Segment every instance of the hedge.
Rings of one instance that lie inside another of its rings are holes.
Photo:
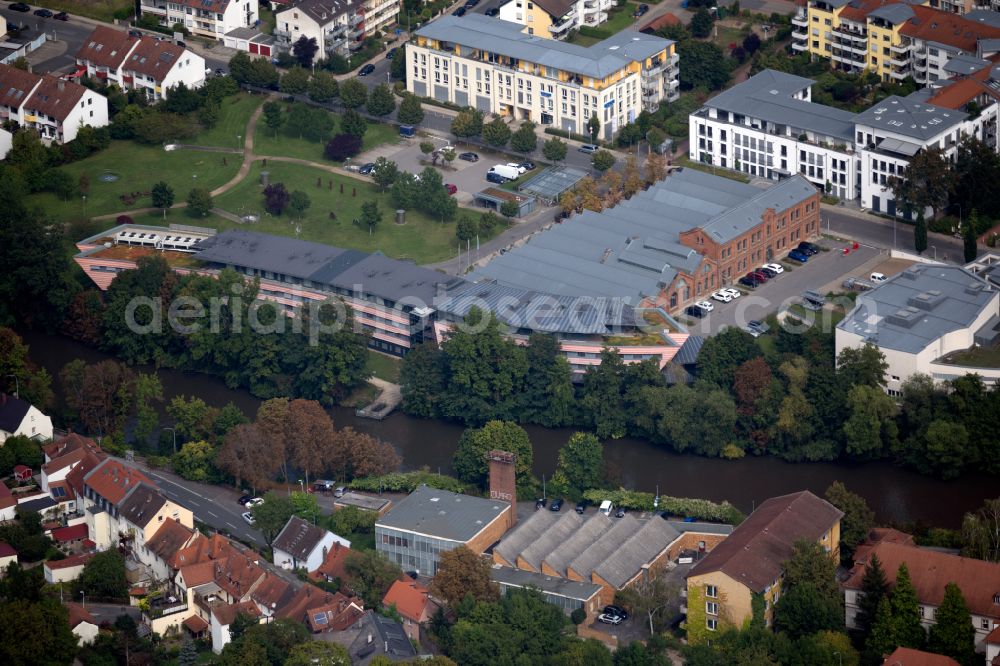
[[[727,523],[734,525],[739,524],[745,517],[741,512],[728,502],[716,503],[709,500],[660,496],[657,511],[662,511],[672,516]],[[634,510],[653,511],[654,494],[628,490],[620,488],[616,490],[591,489],[584,492],[584,498],[597,505],[606,500],[611,500],[614,505]]]
[[[419,486],[424,484],[431,487],[458,493],[466,493],[467,485],[455,478],[422,470],[393,473],[381,476],[366,477],[352,480],[347,486],[353,489],[374,492],[384,491],[397,492],[411,492]]]

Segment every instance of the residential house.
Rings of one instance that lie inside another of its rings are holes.
[[[403,579],[395,581],[383,598],[382,602],[385,607],[393,606],[403,620],[402,624],[407,637],[419,644],[421,629],[425,624],[429,622],[440,606],[430,598],[428,588],[408,576]]]
[[[1000,369],[967,365],[957,354],[978,346],[988,347],[1000,341],[1000,290],[983,277],[961,267],[937,264],[915,264],[869,291],[858,295],[854,307],[836,327],[835,340],[837,355],[845,348],[860,348],[867,344],[874,344],[884,356],[887,364],[885,379],[886,392],[894,396],[899,395],[906,380],[915,374],[926,374],[938,382],[955,379],[970,373],[978,374],[986,384],[996,385],[1000,380]]]
[[[384,656],[393,661],[413,661],[417,656],[417,652],[400,624],[369,609],[348,629],[334,639],[339,643],[346,646],[353,666],[368,666],[376,656]]]
[[[93,553],[84,553],[76,555],[72,555],[60,560],[46,560],[43,565],[44,577],[47,583],[52,584],[72,581],[79,577],[85,566],[95,554]]]
[[[53,484],[60,481],[65,481],[70,472],[88,455],[103,456],[101,449],[93,440],[71,432],[66,436],[58,439],[43,448],[45,463],[41,466],[40,483],[41,489],[49,493]]]
[[[507,0],[499,6],[498,19],[523,25],[523,33],[549,39],[565,39],[572,30],[577,30],[582,27],[595,27],[607,21],[610,12],[616,5],[613,0]]]
[[[883,666],[960,666],[959,663],[950,657],[905,647],[899,647],[886,657],[883,662]]]
[[[33,472],[31,468],[21,464],[14,466],[12,475],[15,481],[19,483],[27,483],[32,481],[33,476]]]
[[[643,110],[655,111],[661,103],[678,99],[679,76],[677,46],[674,41],[626,30],[588,47],[523,34],[519,24],[471,13],[465,17],[443,16],[414,31],[415,39],[406,46],[407,89],[415,95],[478,110],[578,134],[588,134],[587,123],[594,114],[601,120],[601,137],[609,141],[622,126],[635,120]]]
[[[4,482],[0,481],[0,521],[7,521],[14,520],[16,516],[16,509],[18,504],[17,500]]]
[[[69,624],[73,633],[77,638],[77,642],[79,646],[90,645],[95,640],[99,632],[99,622],[82,605],[72,602],[65,604],[69,614]]]
[[[5,542],[0,542],[0,577],[5,573],[8,567],[12,564],[18,563],[18,553],[13,547]]]
[[[8,437],[17,436],[24,436],[38,440],[48,440],[52,438],[53,430],[51,418],[29,403],[15,396],[0,392],[0,447]],[[3,84],[2,78],[4,66],[0,65],[0,92]]]
[[[920,605],[921,623],[927,629],[934,625],[937,609],[943,599],[945,588],[951,582],[959,587],[970,611],[977,651],[987,651],[987,637],[1000,626],[1000,564],[986,561],[967,558],[936,550],[918,547],[910,543],[898,543],[884,540],[873,544],[865,544],[858,548],[850,576],[844,583],[846,623],[849,629],[856,629],[864,574],[873,556],[877,556],[889,584],[894,585],[899,566],[905,562]]]
[[[349,547],[343,545],[339,542],[335,542],[332,548],[328,549],[325,558],[318,568],[309,573],[310,579],[317,582],[321,581],[332,583],[339,581],[343,584],[347,577],[344,567],[347,558],[352,551]]]
[[[237,28],[256,26],[259,20],[258,0],[139,0],[139,14],[156,16],[161,26],[170,27],[180,23],[193,35],[222,41],[226,34]]]
[[[989,666],[998,666],[1000,663],[1000,625],[985,638],[986,658],[986,664]]]
[[[248,27],[244,28],[237,28],[227,33],[224,38],[224,43],[226,47],[249,53],[251,55],[270,58],[277,55],[276,42],[275,36],[264,31],[266,27],[262,29],[258,27]]]
[[[315,39],[319,50],[316,58],[338,55],[346,57],[363,46],[364,40],[378,32],[386,32],[389,25],[395,22],[401,6],[400,0],[303,0],[298,3],[276,12],[275,16],[276,22],[275,36],[280,47],[287,49],[302,37]]]
[[[274,565],[287,569],[303,569],[308,572],[319,568],[336,542],[349,548],[350,542],[328,531],[318,527],[296,516],[292,516],[272,543]]]
[[[821,545],[835,561],[839,558],[841,510],[807,491],[767,499],[723,541],[704,558],[697,562],[687,575],[686,607],[681,610],[687,614],[686,627],[689,644],[707,643],[715,633],[730,628],[740,628],[752,615],[752,597],[761,594],[765,603],[764,620],[766,625],[771,627],[774,617],[774,606],[780,599],[784,574],[784,563],[793,555],[795,543],[801,540],[815,541]]]
[[[75,140],[80,127],[87,126],[98,128],[109,124],[107,99],[101,95],[76,83],[49,75],[39,75],[17,69],[8,65],[0,64],[0,120],[17,123],[20,127],[37,131],[43,142],[60,144]],[[50,428],[48,437],[52,437]]]
[[[98,26],[85,40],[76,54],[77,72],[108,83],[113,83],[126,90],[142,90],[150,101],[156,101],[167,98],[170,89],[182,84],[191,89],[199,88],[204,84],[206,77],[206,64],[203,57],[181,46],[168,41],[148,36],[135,37],[126,32],[105,26]]]

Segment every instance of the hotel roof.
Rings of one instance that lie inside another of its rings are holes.
[[[669,47],[673,41],[629,30],[625,30],[591,46],[585,47],[522,33],[523,26],[478,14],[470,14],[460,18],[448,14],[416,30],[415,34],[429,39],[458,44],[525,61],[601,79],[620,70],[635,61],[649,58]]]
[[[894,276],[874,289],[859,296],[854,307],[838,325],[838,329],[859,335],[880,347],[908,353],[918,353],[949,332],[970,327],[987,307],[997,314],[997,291],[986,281],[961,267],[941,265],[917,264]]]
[[[480,498],[421,485],[399,502],[376,523],[376,527],[402,530],[464,543],[471,539],[510,508],[510,502]]]

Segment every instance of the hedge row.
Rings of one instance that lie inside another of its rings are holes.
[[[663,511],[672,516],[725,523],[737,525],[746,517],[739,510],[728,502],[716,503],[709,500],[660,496],[657,511]],[[584,498],[598,506],[603,500],[611,500],[614,505],[640,511],[653,511],[654,494],[628,490],[621,488],[617,490],[590,489],[584,492]]]
[[[419,486],[423,485],[458,493],[465,493],[468,487],[459,480],[449,476],[434,473],[424,470],[393,473],[382,476],[366,477],[352,480],[348,485],[352,489],[374,492],[384,491],[397,492],[411,492]]]

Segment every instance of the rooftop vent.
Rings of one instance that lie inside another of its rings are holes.
[[[930,290],[910,297],[907,302],[909,306],[926,311],[931,311],[941,303],[944,299],[943,294],[937,290]]]
[[[886,317],[886,322],[892,324],[905,328],[911,328],[916,322],[920,320],[922,316],[920,310],[914,307],[906,307],[895,312]]]

